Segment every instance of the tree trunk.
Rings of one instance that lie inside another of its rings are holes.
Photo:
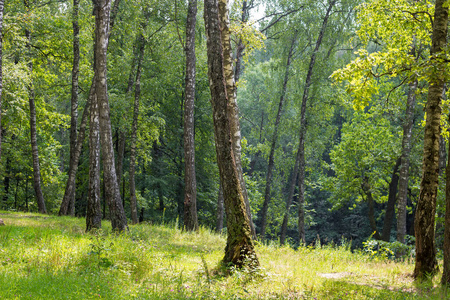
[[[96,26],[95,35],[95,61],[96,93],[99,110],[100,137],[102,150],[104,176],[105,184],[105,197],[109,203],[110,209],[112,229],[120,232],[128,229],[127,221],[122,203],[116,172],[112,139],[109,105],[107,91],[107,52],[109,32],[109,25],[110,19],[109,17],[111,4],[110,0],[96,0],[94,3],[94,10]]]
[[[289,186],[289,191],[287,200],[286,205],[286,210],[284,215],[280,233],[280,245],[284,245],[285,243],[286,238],[288,221],[290,209],[291,206],[293,201],[298,174],[299,169],[300,157],[299,155],[300,151],[298,151],[293,171],[292,172],[292,177]]]
[[[256,240],[256,233],[252,219],[251,210],[244,178],[241,159],[241,135],[239,119],[239,109],[236,100],[236,88],[234,76],[232,52],[227,4],[228,0],[219,0],[218,5],[221,30],[221,35],[223,52],[225,84],[227,90],[228,104],[227,108],[230,122],[231,134],[234,157],[242,193],[244,200],[246,212],[249,219],[252,238]]]
[[[35,94],[33,84],[33,79],[31,79],[31,82],[28,87],[29,102],[30,114],[30,136],[32,152],[33,168],[33,184],[39,213],[47,213],[47,212],[43,195],[40,181],[41,179],[39,157],[37,139],[36,111],[35,102]],[[31,54],[31,34],[29,30],[25,30],[25,33],[28,44],[27,46],[29,54],[29,62],[28,64],[29,74],[32,78],[33,70],[33,64]],[[25,7],[29,12],[30,6],[28,0],[24,0]]]
[[[397,198],[397,194],[399,177],[398,171],[400,166],[401,161],[401,157],[398,158],[394,167],[393,172],[391,177],[391,181],[389,185],[389,189],[388,200],[385,215],[381,240],[389,242],[390,240],[391,230],[395,212],[395,206]]]
[[[82,118],[77,139],[76,140],[76,145],[74,153],[74,159],[70,161],[69,172],[64,195],[61,205],[59,213],[60,216],[69,214],[74,216],[75,212],[75,186],[76,176],[78,168],[79,158],[81,154],[82,147],[86,133],[85,131],[89,117],[90,106],[95,93],[95,77],[94,77],[91,85],[89,94],[85,108],[83,112]],[[73,21],[74,40],[74,65],[77,52],[79,57],[79,49],[76,53],[76,46],[75,41],[79,40],[78,35],[76,32],[79,32],[78,19],[78,7],[77,9],[77,18],[73,15],[74,19],[77,20],[76,25]],[[114,5],[113,12],[112,12],[109,31],[111,31],[114,24],[114,20],[117,13],[120,2],[120,0],[115,0]],[[74,0],[74,9],[73,14],[75,13],[75,1],[79,4],[79,0],[75,0]],[[73,129],[72,124],[73,121],[71,117],[71,134]],[[72,98],[73,96],[74,85],[72,82]],[[72,81],[74,78],[74,73],[72,70]],[[79,48],[79,41],[78,41],[77,45]],[[71,151],[71,158],[72,156],[72,149]],[[78,86],[78,79],[77,84]]]
[[[241,72],[242,58],[245,50],[245,46],[241,38],[239,38],[236,49],[236,59],[234,75],[235,77],[235,82],[238,83],[239,81],[240,76]],[[244,0],[242,4],[242,8],[241,21],[243,24],[247,22],[249,17],[250,10],[250,6],[248,4],[246,0]]]
[[[408,187],[411,144],[414,112],[416,96],[415,95],[418,83],[417,80],[409,85],[409,90],[408,94],[403,127],[402,147],[401,164],[399,178],[398,196],[397,217],[397,241],[404,243],[404,237],[406,234],[406,222],[407,216],[406,212],[407,202]]]
[[[367,201],[368,207],[368,214],[370,226],[373,233],[373,237],[378,240],[381,240],[381,237],[377,229],[376,222],[374,214],[374,206],[375,202],[371,191],[371,187],[368,181],[368,177],[364,177],[363,180],[361,187],[363,191]]]
[[[186,28],[186,43],[185,47],[186,61],[185,88],[184,124],[184,148],[185,170],[185,175],[184,180],[185,184],[184,203],[184,229],[188,231],[194,231],[198,230],[197,204],[197,190],[195,166],[195,139],[194,116],[195,88],[196,69],[195,40],[195,29],[197,10],[197,0],[189,0]]]
[[[246,209],[233,150],[231,124],[229,113],[231,104],[228,100],[225,70],[231,70],[231,61],[224,59],[223,44],[229,43],[229,35],[222,41],[221,33],[228,32],[225,28],[224,19],[228,22],[227,1],[221,0],[220,4],[215,0],[206,0],[204,12],[207,41],[208,73],[211,95],[218,167],[223,188],[225,208],[227,215],[227,243],[224,257],[222,262],[224,266],[232,265],[239,268],[245,265],[255,266],[259,264],[253,245],[249,220]],[[219,20],[219,4],[221,16]]]
[[[224,198],[222,186],[220,183],[218,194],[217,213],[217,222],[216,229],[218,233],[221,233],[223,231],[224,217]]]
[[[414,275],[415,279],[423,279],[431,275],[435,274],[438,269],[436,257],[435,237],[434,228],[436,208],[436,200],[439,176],[439,145],[440,129],[441,107],[441,99],[444,87],[446,63],[442,62],[440,57],[445,56],[444,51],[446,45],[448,14],[448,7],[443,0],[437,0],[435,6],[435,11],[432,38],[432,44],[430,52],[431,56],[431,61],[434,67],[433,76],[430,76],[428,96],[426,107],[426,113],[427,117],[426,121],[424,137],[423,167],[422,179],[420,187],[420,194],[416,209],[415,223],[416,245],[416,255]]]
[[[130,198],[131,214],[132,224],[138,224],[137,207],[136,190],[135,179],[136,157],[136,145],[138,125],[139,110],[140,94],[141,92],[140,85],[142,62],[144,54],[145,45],[145,41],[144,37],[140,34],[139,39],[139,50],[137,66],[135,85],[135,96],[133,116],[131,138],[130,163]]]
[[[324,17],[321,29],[314,49],[311,57],[307,74],[305,81],[304,93],[303,94],[301,108],[300,124],[299,145],[298,152],[300,152],[299,157],[300,155],[300,163],[299,180],[298,184],[299,188],[299,226],[304,226],[304,220],[301,219],[304,218],[303,206],[304,200],[305,182],[304,184],[305,174],[305,168],[300,167],[305,160],[304,146],[306,135],[307,130],[306,113],[306,106],[309,96],[309,89],[311,85],[312,81],[313,68],[314,68],[317,53],[321,45],[322,41],[327,25],[328,20],[332,9],[336,3],[336,0],[332,0],[329,4],[328,8]],[[299,228],[299,236],[300,240],[304,240],[304,228]]]
[[[73,168],[76,168],[75,163],[78,164],[78,160],[76,159],[77,137],[78,107],[78,86],[79,64],[80,57],[79,42],[79,27],[78,22],[79,0],[73,0],[72,24],[73,28],[73,59],[72,78],[71,101],[71,116],[70,139],[70,152],[69,169],[69,173],[71,173]],[[75,189],[72,189],[70,196],[70,202],[74,202],[75,194]],[[66,212],[63,214],[67,214],[67,210]]]
[[[271,194],[271,188],[273,172],[274,164],[274,157],[278,135],[278,127],[280,122],[286,94],[287,89],[287,85],[289,78],[289,71],[297,37],[298,32],[296,30],[293,35],[291,43],[288,54],[285,73],[281,94],[278,109],[274,126],[274,132],[271,141],[270,156],[269,154],[268,168],[266,176],[266,184],[265,189],[263,206],[261,212],[261,221],[260,236],[263,241],[265,238],[265,234],[266,228],[268,207],[270,202]]]
[[[126,140],[126,132],[123,130],[119,130],[118,138],[117,159],[117,167],[116,171],[117,175],[117,183],[120,188],[122,178],[123,170],[123,166],[125,150]]]
[[[100,147],[99,114],[97,97],[95,93],[94,93],[89,107],[85,107],[85,112],[88,108],[90,112],[90,120],[89,127],[90,131],[89,138],[89,177],[88,200],[86,215],[86,232],[90,231],[93,229],[97,229],[101,228],[101,222],[102,216],[101,209],[100,186]],[[91,85],[91,89],[95,90],[96,83]]]
[[[305,173],[306,163],[305,164],[304,146],[305,140],[304,136],[300,139],[299,148],[299,154],[297,154],[299,157],[299,163],[298,186],[299,190],[298,201],[298,221],[299,241],[304,243],[306,243],[305,232],[305,225],[304,227],[305,222],[304,217],[305,217],[304,206],[305,201],[304,197],[305,191],[305,185],[304,183],[306,171]],[[303,134],[306,134],[306,123],[303,131],[302,129]],[[302,136],[302,132],[301,134],[300,136]]]

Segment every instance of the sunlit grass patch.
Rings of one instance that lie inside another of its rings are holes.
[[[267,244],[256,243],[256,251],[261,264],[259,269],[233,270],[229,276],[219,266],[224,253],[225,237],[203,227],[196,233],[182,231],[172,224],[160,225],[143,224],[131,226],[129,231],[122,234],[112,233],[108,222],[103,222],[103,229],[90,233],[84,233],[85,220],[76,218],[0,212],[6,226],[0,226],[0,299],[447,299],[449,295],[447,290],[438,287],[438,276],[430,283],[415,285],[411,276],[413,265],[409,262],[397,262],[377,258],[360,251],[350,252],[348,245],[337,246],[301,247],[295,250],[288,246],[279,246],[274,242]]]

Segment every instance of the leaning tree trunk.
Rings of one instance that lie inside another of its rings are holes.
[[[1,145],[2,138],[2,128],[1,124],[2,110],[2,98],[3,80],[2,61],[3,55],[2,57],[3,41],[3,18],[4,4],[4,0],[0,0],[0,160],[1,158],[2,143]]]
[[[189,0],[186,28],[186,43],[185,47],[186,61],[185,88],[184,124],[184,146],[185,168],[185,176],[184,180],[185,184],[184,211],[184,229],[188,231],[194,231],[198,230],[197,204],[197,190],[195,166],[195,141],[194,118],[195,86],[196,70],[195,66],[196,62],[195,49],[195,29],[197,10],[197,0]]]
[[[43,195],[40,181],[41,179],[38,146],[37,141],[36,108],[35,105],[35,94],[33,84],[33,79],[31,79],[31,82],[28,87],[29,104],[30,112],[30,136],[32,152],[33,170],[33,184],[35,192],[36,199],[38,206],[38,211],[41,213],[47,213],[47,212]],[[31,54],[31,32],[27,29],[25,33],[28,45],[27,46],[29,54],[29,62],[28,64],[29,74],[32,78],[33,70],[33,64]],[[31,9],[28,0],[24,0],[24,3],[27,10]]]
[[[401,157],[398,158],[394,167],[393,172],[391,177],[391,181],[389,184],[389,189],[388,200],[385,215],[383,227],[381,239],[388,242],[390,241],[391,230],[394,217],[395,213],[395,206],[397,198],[397,192],[398,188],[399,176],[398,172],[400,165],[401,161]]]
[[[298,151],[295,162],[293,171],[292,172],[292,177],[289,186],[289,191],[287,200],[286,205],[286,210],[284,215],[280,233],[280,245],[284,245],[285,243],[287,231],[289,214],[291,205],[293,201],[298,174],[299,169],[300,159],[299,155],[300,151]]]
[[[78,164],[77,153],[78,136],[77,132],[78,114],[78,90],[79,82],[78,84],[79,66],[80,55],[79,44],[79,32],[80,30],[78,22],[79,0],[73,0],[72,22],[73,32],[73,56],[72,77],[71,100],[71,114],[70,137],[70,147],[69,170],[69,179],[66,186],[66,192],[70,192],[64,195],[60,208],[59,215],[67,215],[69,212],[69,207],[71,202],[75,203],[75,189],[73,188],[75,180],[70,177],[70,174],[75,173],[76,175],[76,169]]]
[[[446,63],[441,60],[445,57],[444,49],[446,45],[448,14],[448,7],[445,0],[437,0],[435,6],[435,11],[432,38],[432,44],[430,52],[431,56],[431,62],[434,68],[430,80],[426,110],[427,115],[424,135],[423,170],[419,198],[416,209],[415,221],[414,225],[416,238],[416,258],[415,263],[414,278],[419,279],[423,279],[435,273],[438,269],[436,257],[435,236],[434,230],[435,226],[436,201],[439,176],[439,149],[441,106],[441,99],[444,87],[446,70]]]
[[[109,105],[107,93],[107,52],[109,32],[110,12],[111,0],[96,0],[94,3],[94,10],[96,26],[95,35],[95,61],[96,93],[99,109],[99,114],[100,136],[103,161],[103,165],[105,185],[105,197],[109,203],[112,228],[114,230],[123,231],[128,229],[126,217],[121,199],[119,187],[117,182],[117,178],[114,157],[114,150],[113,148]]]
[[[82,147],[86,133],[85,131],[89,117],[90,106],[95,93],[95,78],[94,76],[90,89],[88,97],[82,117],[78,135],[76,141],[76,145],[74,153],[73,152],[74,157],[73,161],[70,161],[69,172],[64,195],[61,205],[59,213],[60,216],[69,214],[73,216],[75,213],[75,183],[79,160],[81,153]],[[116,14],[121,0],[115,0],[111,17],[109,31],[110,29],[110,35],[113,27]],[[75,62],[75,55],[76,51],[75,42],[75,38],[78,39],[76,27],[79,30],[78,22],[73,24],[74,36],[74,64]],[[72,93],[74,89],[74,85],[72,83]],[[74,14],[75,12],[75,0],[74,1]],[[71,133],[74,128],[71,127]],[[71,126],[73,120],[71,118]],[[74,77],[72,74],[72,80]],[[77,13],[78,15],[78,8]],[[78,54],[79,56],[79,49]],[[72,151],[71,156],[72,158]]]
[[[239,117],[239,110],[236,99],[236,92],[237,92],[234,75],[231,43],[227,3],[229,2],[224,0],[219,2],[219,16],[221,24],[221,36],[223,49],[224,71],[228,100],[228,106],[229,114],[234,155],[240,183],[245,205],[247,215],[249,219],[252,238],[256,240],[256,233],[252,218],[251,210],[244,178],[241,159],[241,135]],[[240,60],[240,57],[235,58]]]
[[[292,57],[294,52],[295,44],[297,37],[298,31],[295,31],[293,35],[290,47],[288,54],[283,84],[277,113],[275,122],[273,135],[271,141],[270,156],[269,154],[268,168],[266,176],[266,183],[264,196],[264,200],[261,212],[261,221],[260,236],[263,241],[265,238],[265,234],[266,228],[268,207],[270,202],[271,194],[271,188],[273,172],[274,164],[274,158],[277,140],[278,138],[278,129],[281,118],[281,115],[283,110],[289,77],[289,73],[291,62]]]
[[[401,164],[399,178],[397,214],[397,241],[404,243],[404,238],[406,234],[406,225],[407,213],[406,213],[408,189],[409,173],[410,157],[411,147],[412,131],[414,119],[414,112],[416,96],[416,91],[418,83],[416,79],[414,82],[409,85],[409,90],[408,94],[403,127],[402,147]]]
[[[133,116],[131,138],[130,161],[130,200],[131,214],[132,224],[138,224],[137,209],[136,189],[135,180],[136,156],[136,145],[138,125],[140,94],[141,92],[140,85],[142,62],[144,54],[145,44],[145,39],[141,34],[138,40],[139,40],[139,52],[137,66],[135,85],[135,96]]]
[[[223,188],[225,208],[227,216],[227,243],[225,251],[225,255],[222,262],[226,266],[232,265],[239,268],[245,265],[250,265],[255,266],[259,264],[252,241],[249,220],[246,210],[237,168],[233,151],[231,125],[229,113],[226,80],[224,71],[231,68],[231,65],[225,66],[221,33],[225,25],[221,24],[220,20],[229,19],[223,14],[227,12],[227,0],[221,0],[220,4],[220,8],[221,15],[219,20],[219,3],[215,0],[206,0],[204,12],[207,41],[208,73],[210,85],[216,146],[217,159],[220,177]],[[229,41],[228,35],[224,41]],[[228,65],[232,61],[227,61]]]
[[[81,153],[82,147],[86,133],[87,123],[90,117],[90,112],[92,100],[95,96],[95,77],[91,85],[91,86],[88,98],[83,113],[77,140],[76,149],[75,147],[73,165],[70,166],[69,169],[68,179],[66,184],[65,193],[61,205],[59,213],[60,216],[69,214],[73,216],[75,211],[74,212],[75,204],[75,198],[71,196],[75,194],[75,184],[76,176],[78,168],[78,164]]]
[[[311,85],[312,81],[313,68],[314,68],[317,53],[321,45],[322,41],[327,25],[328,20],[332,9],[336,3],[336,0],[332,0],[334,1],[330,2],[323,21],[321,29],[314,49],[311,57],[307,74],[305,81],[304,91],[302,99],[301,110],[300,123],[299,146],[298,150],[300,158],[300,166],[305,162],[305,158],[304,147],[307,130],[306,113],[306,106],[309,96],[309,89]],[[298,222],[299,226],[299,234],[300,240],[304,240],[304,209],[303,207],[304,201],[305,181],[304,183],[305,175],[305,167],[300,167],[299,173],[299,180],[298,184],[299,188],[299,205],[298,214],[299,218]]]

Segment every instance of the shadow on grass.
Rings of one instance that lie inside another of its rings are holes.
[[[353,277],[347,280],[343,279],[338,280],[332,279],[326,279],[320,290],[313,296],[318,299],[399,299],[450,299],[450,291],[443,287],[429,287],[423,286],[409,287],[393,286],[381,283],[375,279],[365,279],[365,282],[349,282],[349,281],[357,278]]]

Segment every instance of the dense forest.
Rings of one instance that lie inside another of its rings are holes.
[[[352,241],[352,248],[359,248],[369,239],[415,245],[416,257],[415,277],[420,278],[437,270],[436,256],[444,254],[444,281],[450,282],[450,188],[446,173],[450,167],[447,163],[450,103],[447,99],[448,59],[447,35],[448,5],[447,1],[379,0],[295,0],[206,0],[202,1],[108,0],[0,0],[0,119],[0,209],[86,217],[86,230],[100,227],[107,220],[118,231],[127,230],[128,224],[170,222],[187,231],[207,227],[229,234],[224,261],[238,265],[253,252],[253,240],[297,246]]]

